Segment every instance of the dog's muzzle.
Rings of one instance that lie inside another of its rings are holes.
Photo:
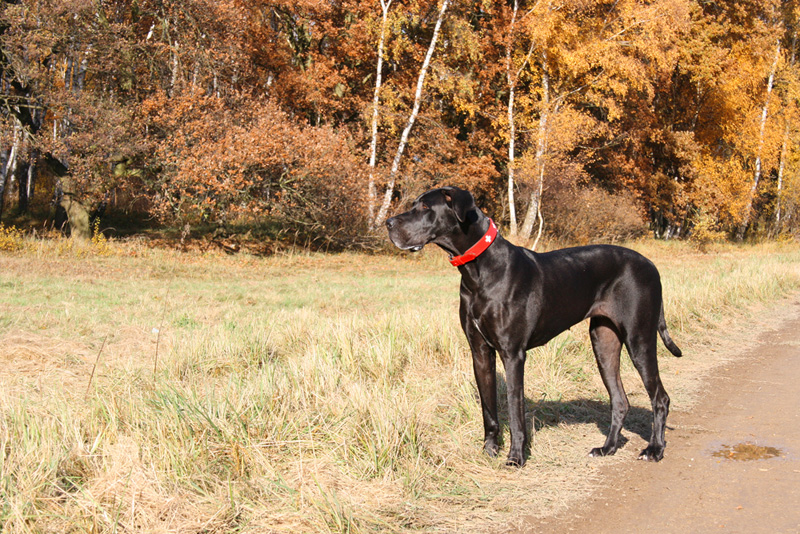
[[[395,246],[403,250],[407,250],[412,252],[416,252],[420,250],[424,247],[424,244],[410,244],[408,236],[403,231],[402,226],[396,216],[387,220],[385,224],[388,230],[390,239]]]

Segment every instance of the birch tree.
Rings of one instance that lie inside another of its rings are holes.
[[[779,159],[778,170],[776,180],[775,226],[777,231],[780,231],[783,187],[785,168],[786,170],[786,162],[788,154],[789,139],[791,123],[789,117],[784,117],[784,132]]]
[[[542,232],[544,222],[541,212],[541,200],[544,184],[546,155],[548,140],[548,122],[551,110],[550,85],[550,76],[548,70],[547,52],[543,50],[541,61],[542,96],[537,135],[537,145],[534,165],[536,180],[532,189],[527,212],[521,231],[522,237],[527,238],[531,237],[535,221],[539,219],[539,228],[536,240],[533,246],[534,250]]]
[[[521,75],[528,65],[535,46],[535,41],[531,40],[527,53],[518,68],[515,68],[513,59],[515,46],[517,18],[519,7],[519,0],[514,0],[513,7],[506,45],[505,66],[506,81],[508,90],[507,118],[509,126],[508,157],[508,168],[507,189],[510,231],[511,236],[516,236],[518,232],[515,195],[516,151],[516,118],[515,105],[517,84]],[[533,8],[525,14],[533,13]]]
[[[381,10],[381,23],[378,47],[375,88],[374,93],[372,107],[371,133],[369,167],[368,192],[368,212],[370,222],[375,221],[375,212],[377,205],[377,190],[375,182],[375,174],[377,149],[380,94],[382,82],[383,61],[388,13],[392,0],[380,0]]]
[[[421,104],[426,75],[436,46],[442,22],[450,0],[443,0],[438,15],[433,34],[418,76],[413,106],[405,127],[402,132],[400,139],[389,173],[386,188],[380,208],[372,223],[373,228],[380,226],[386,219],[391,202],[401,161],[411,130],[415,123]]]
[[[0,151],[0,218],[2,218],[5,205],[5,198],[9,183],[10,177],[14,175],[16,170],[19,150],[22,136],[21,129],[18,121],[13,120],[13,130],[12,139],[9,147]]]
[[[790,94],[784,99],[783,106],[783,112],[784,128],[778,167],[776,188],[775,221],[775,230],[780,233],[781,226],[781,222],[784,179],[789,151],[790,139],[793,124],[794,112],[794,106],[791,98],[792,94],[796,89],[792,87],[784,91]],[[785,83],[794,85],[796,78],[795,68],[796,62],[797,34],[796,28],[792,28],[789,56],[787,63],[787,73]]]
[[[756,153],[754,174],[752,183],[743,213],[742,220],[738,230],[737,237],[739,240],[743,239],[745,232],[751,221],[753,204],[761,177],[762,171],[762,152],[764,147],[765,133],[771,96],[773,89],[775,77],[781,55],[781,46],[780,37],[776,41],[774,58],[769,73],[767,82],[766,93],[760,117],[758,144]]]

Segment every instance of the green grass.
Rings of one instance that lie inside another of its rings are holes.
[[[469,353],[458,323],[458,275],[437,249],[413,256],[289,255],[269,258],[188,254],[104,242],[79,248],[59,242],[36,241],[0,256],[0,528],[4,532],[267,532],[484,531],[487,523],[514,524],[524,514],[544,516],[560,511],[590,490],[602,462],[631,460],[639,445],[631,442],[614,459],[588,460],[587,450],[602,443],[608,419],[607,397],[596,370],[584,324],[529,353],[525,394],[536,431],[527,467],[516,471],[482,454],[482,424]],[[711,367],[704,351],[720,337],[719,326],[743,317],[751,304],[772,302],[800,287],[800,247],[785,244],[753,247],[718,246],[714,254],[701,254],[683,243],[633,243],[661,268],[671,334],[687,355],[678,361],[662,350],[662,372],[674,406],[689,405],[697,385],[693,370]],[[649,403],[631,364],[624,364],[624,379],[634,408],[625,435],[649,432]]]

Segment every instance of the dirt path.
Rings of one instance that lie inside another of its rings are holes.
[[[715,371],[699,401],[690,411],[673,410],[670,416],[665,459],[658,464],[630,461],[603,468],[604,488],[590,497],[584,505],[555,518],[529,521],[524,531],[534,533],[702,533],[800,533],[800,302],[796,301],[774,314],[775,329],[758,336],[758,343]]]

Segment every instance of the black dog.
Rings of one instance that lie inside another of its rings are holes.
[[[623,343],[643,381],[652,403],[653,421],[650,443],[640,454],[640,459],[658,461],[663,457],[669,398],[660,380],[657,358],[657,332],[672,355],[681,356],[681,352],[669,336],[664,318],[660,277],[655,265],[637,252],[621,247],[604,245],[588,246],[538,253],[513,245],[499,235],[493,222],[477,208],[470,193],[453,186],[429,191],[416,199],[410,211],[391,218],[386,223],[392,242],[401,249],[417,251],[430,242],[446,250],[462,275],[460,290],[460,320],[472,351],[474,371],[482,404],[485,435],[484,450],[491,456],[497,455],[499,427],[496,392],[495,351],[499,351],[506,373],[511,439],[507,464],[522,466],[528,440],[524,409],[523,376],[526,350],[543,344],[578,322],[590,317],[590,337],[602,379],[609,393],[612,407],[612,421],[605,444],[590,451],[592,456],[613,455],[620,445],[620,434],[629,405],[620,377],[620,354]]]

